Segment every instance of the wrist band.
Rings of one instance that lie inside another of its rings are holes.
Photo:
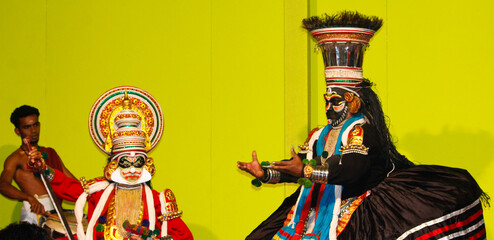
[[[262,181],[266,183],[270,183],[272,184],[279,183],[281,178],[281,173],[279,171],[271,169],[267,169],[266,171],[266,175]]]
[[[329,167],[325,165],[319,165],[321,166],[317,166],[313,167],[313,169],[312,173],[310,177],[310,180],[317,183],[322,183],[327,184],[328,177],[329,173]]]

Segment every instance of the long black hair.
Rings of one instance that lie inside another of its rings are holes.
[[[361,97],[362,103],[361,111],[368,120],[377,130],[379,139],[384,143],[383,146],[384,147],[383,152],[387,160],[389,170],[394,169],[401,169],[416,165],[414,163],[408,160],[405,156],[398,152],[395,146],[391,135],[388,128],[387,116],[385,116],[382,107],[381,102],[379,98],[376,93],[371,89],[374,84],[367,79],[363,79],[365,80],[360,84],[361,89],[358,92]]]

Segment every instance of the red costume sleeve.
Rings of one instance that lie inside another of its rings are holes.
[[[79,181],[76,180],[68,177],[60,171],[56,169],[52,169],[55,171],[54,177],[50,183],[56,195],[64,200],[75,202],[79,196],[83,193],[83,189],[82,186]]]
[[[194,239],[192,234],[187,225],[183,222],[181,218],[179,218],[181,217],[170,220],[167,221],[167,227],[168,235],[172,236],[174,240],[192,240]],[[162,215],[161,210],[161,205],[158,192],[153,190],[153,196],[155,205],[156,215],[157,218]],[[157,219],[156,226],[158,229],[158,226],[161,231],[161,225],[162,225],[161,221]]]

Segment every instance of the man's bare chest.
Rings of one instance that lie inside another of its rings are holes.
[[[14,180],[19,187],[24,191],[32,194],[37,193],[37,194],[46,192],[42,183],[40,179],[39,179],[33,174],[32,170],[27,167],[27,163],[28,161],[26,156],[24,159],[19,159],[19,163],[17,168],[14,174]]]

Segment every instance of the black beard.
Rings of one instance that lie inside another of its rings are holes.
[[[348,113],[348,106],[345,106],[342,113],[338,119],[334,121],[331,121],[332,128],[333,127],[335,127],[342,123],[346,118],[346,117]]]

